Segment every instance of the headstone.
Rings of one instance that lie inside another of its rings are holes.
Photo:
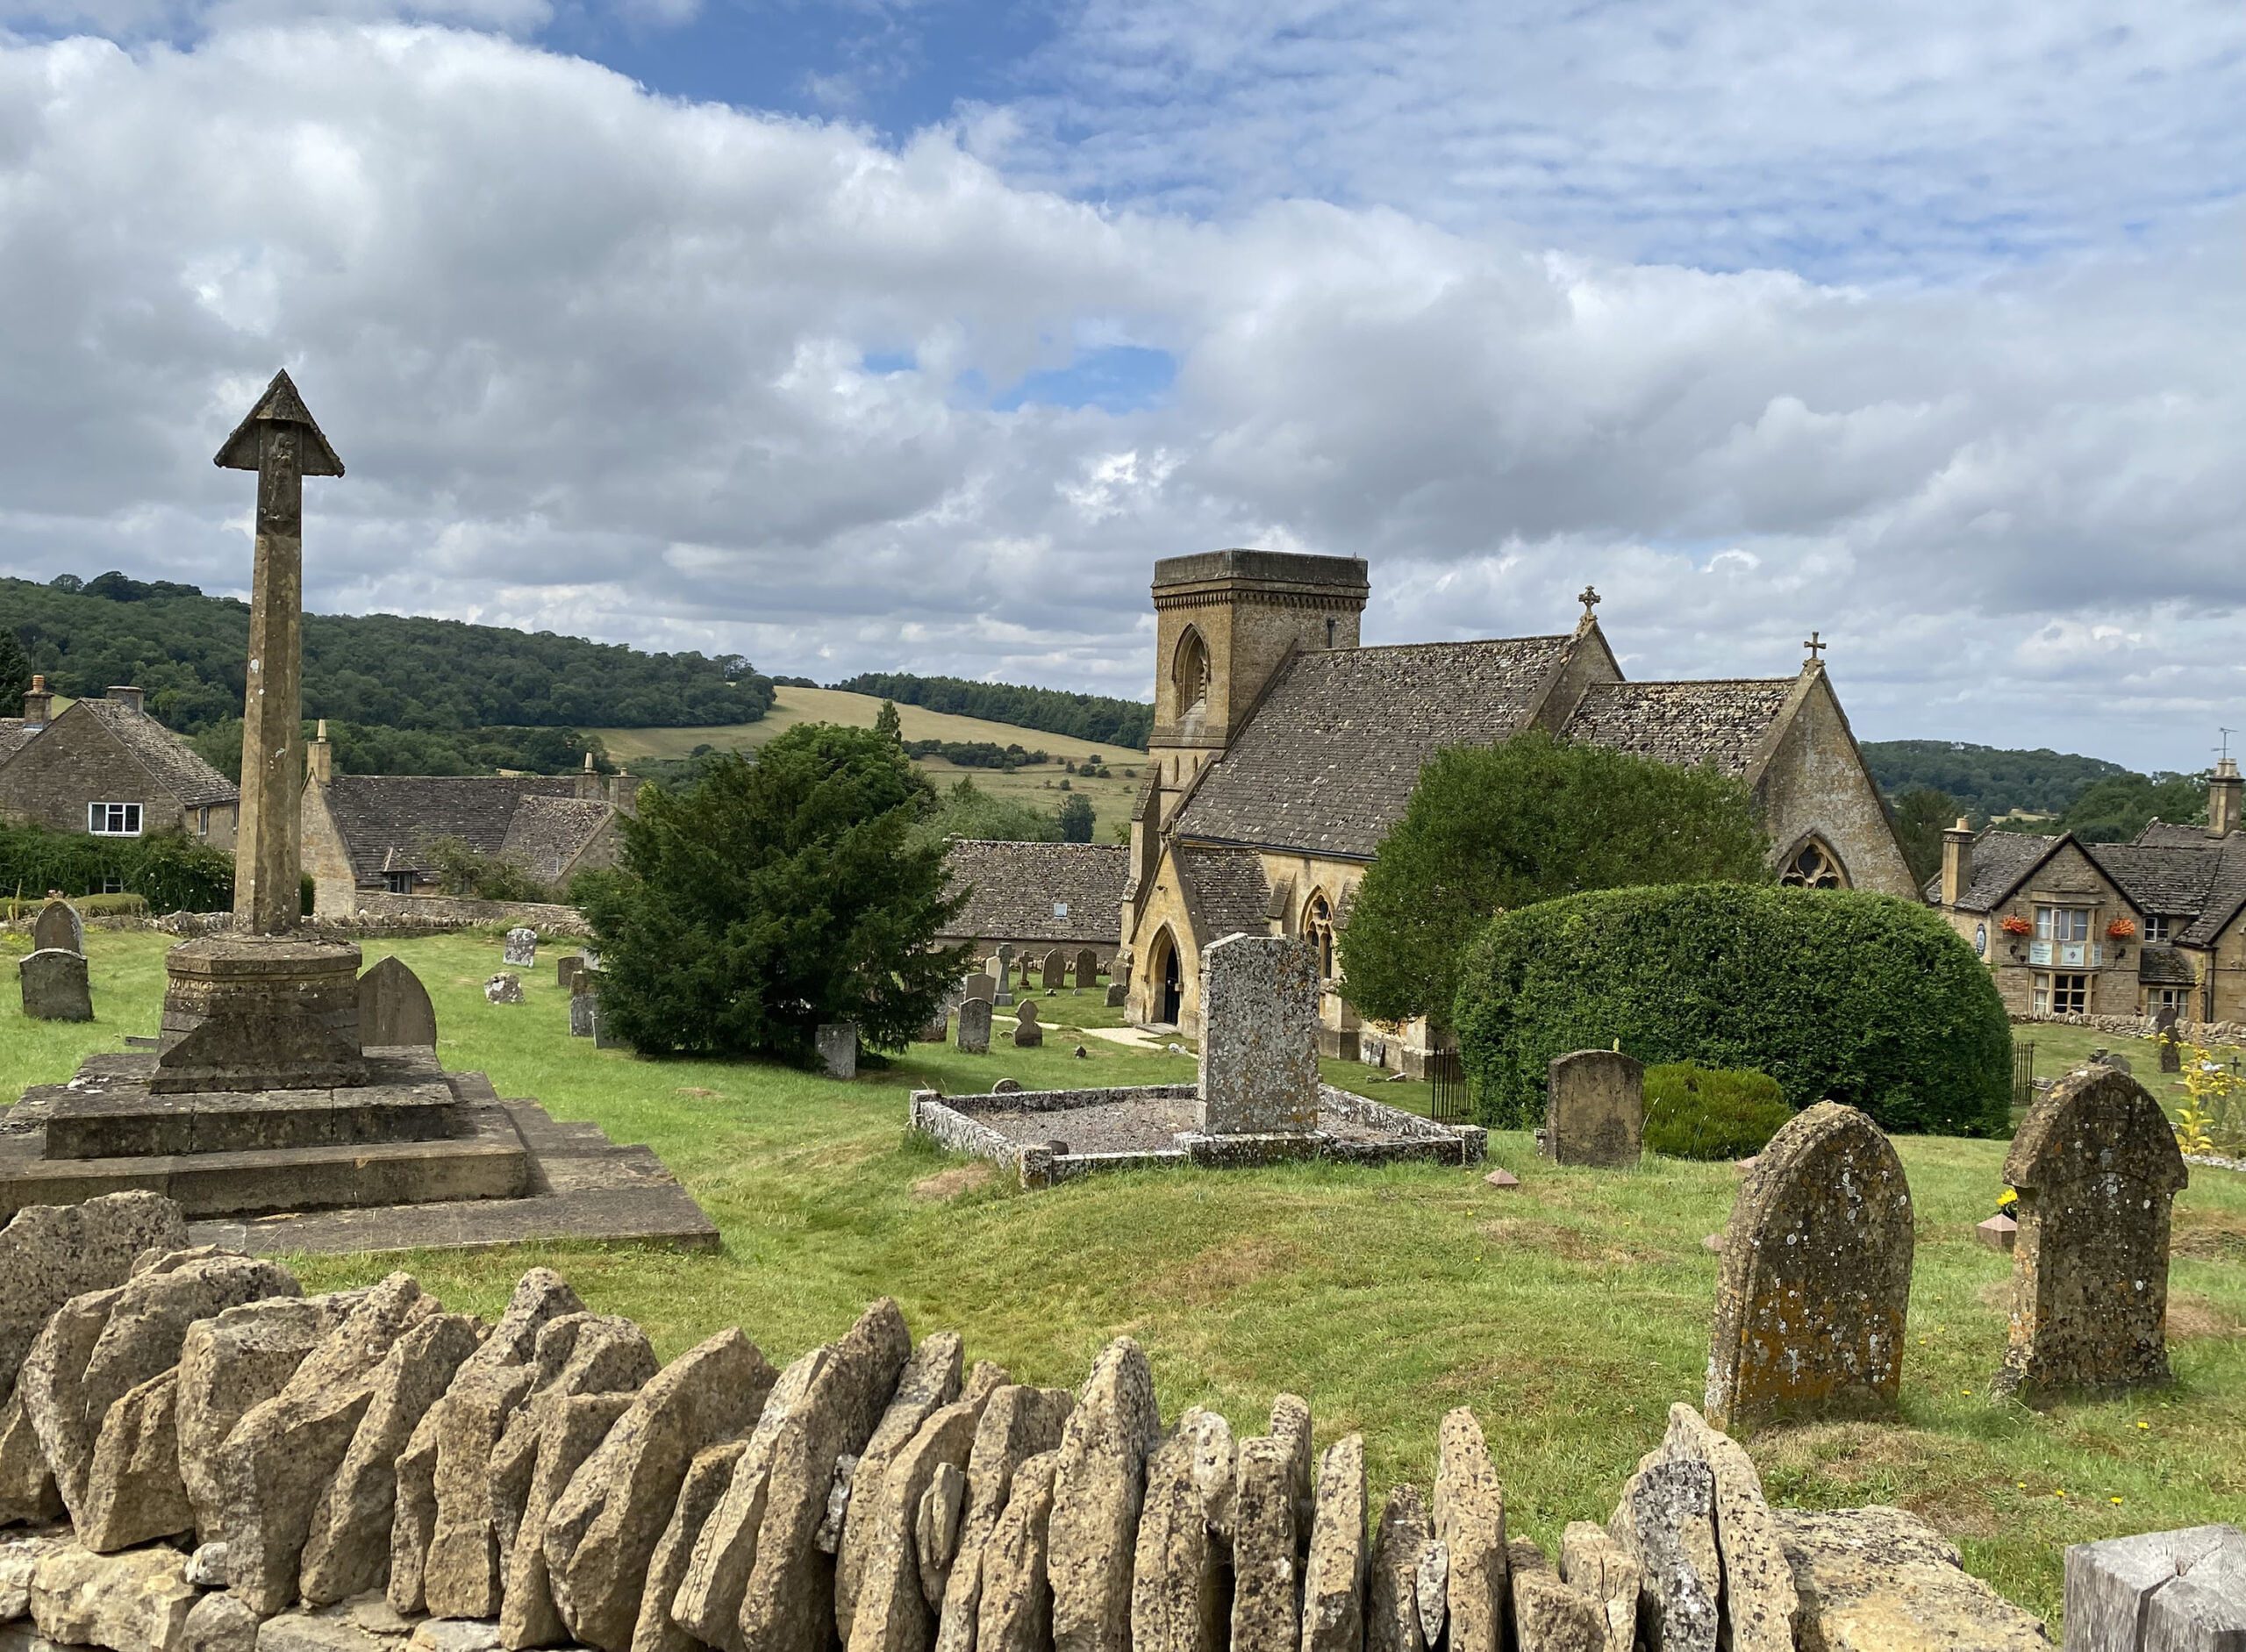
[[[995,979],[986,971],[979,971],[968,976],[962,985],[963,999],[968,1000],[979,1000],[988,1005],[993,1000],[997,988]]]
[[[1202,1023],[1198,1109],[1199,1130],[1207,1134],[1314,1131],[1318,1119],[1319,1072],[1316,1055],[1318,963],[1311,946],[1300,938],[1232,935],[1212,945],[1203,954]]]
[[[526,1002],[519,976],[503,970],[490,977],[483,985],[483,991],[488,1002],[494,1005],[519,1005]]]
[[[1003,1007],[1013,1004],[1012,969],[1013,949],[1010,944],[1001,944],[994,955],[996,992],[993,1001]]]
[[[1549,1062],[1545,1152],[1556,1163],[1609,1168],[1635,1167],[1641,1161],[1644,1117],[1643,1068],[1636,1060],[1615,1051],[1585,1050],[1559,1056]]]
[[[1040,984],[1048,991],[1055,990],[1065,986],[1069,961],[1068,954],[1062,949],[1057,948],[1050,950],[1043,957]]]
[[[2231,1525],[2211,1525],[2071,1545],[2064,1552],[2065,1652],[2138,1652],[2138,1648],[2174,1648],[2176,1652],[2213,1652],[2246,1643],[2246,1534]]]
[[[1725,1233],[1704,1410],[1715,1427],[1735,1435],[1765,1417],[1793,1410],[1877,1411],[1892,1407],[1898,1392],[1913,1259],[1913,1209],[1907,1182],[1892,1147],[1865,1113],[1826,1101],[1805,1110],[1777,1132],[1744,1181]]]
[[[576,976],[583,967],[584,961],[583,954],[564,954],[556,958],[556,985],[565,990],[570,989]]]
[[[962,1002],[957,1019],[956,1045],[961,1053],[988,1054],[991,1030],[992,1006],[989,998],[971,997]]]
[[[1097,952],[1091,948],[1084,948],[1076,953],[1074,963],[1074,984],[1079,991],[1098,987],[1098,962]]]
[[[507,931],[502,962],[511,967],[527,968],[534,965],[539,936],[535,930],[526,926],[519,926]]]
[[[1016,1047],[1026,1048],[1041,1047],[1043,1041],[1043,1031],[1038,1021],[1037,1005],[1034,1000],[1025,1000],[1019,1007],[1017,1023],[1012,1036]]]
[[[948,1031],[949,1012],[946,1006],[939,1005],[928,1020],[916,1035],[916,1041],[939,1043],[946,1041]]]
[[[596,1049],[605,1049],[628,1048],[626,1042],[600,1009],[596,998],[591,1018],[592,1035]]]
[[[93,1020],[88,961],[83,952],[49,948],[27,954],[18,963],[24,1015],[35,1019],[82,1022]]]
[[[856,1075],[859,1040],[857,1025],[850,1022],[819,1024],[815,1032],[815,1045],[823,1071],[831,1078],[847,1081],[854,1079]]]
[[[360,976],[358,983],[358,1012],[361,1043],[365,1048],[407,1046],[433,1048],[437,1041],[437,1028],[432,1003],[424,984],[404,961],[393,956],[380,960]]]
[[[2016,1242],[2017,1221],[2007,1214],[1999,1213],[1978,1224],[1975,1231],[1977,1241],[1989,1248],[2005,1253],[2013,1252]]]
[[[2018,1194],[2010,1339],[1998,1390],[2028,1398],[2075,1390],[2118,1389],[2169,1379],[2164,1337],[2171,1201],[2188,1177],[2174,1134],[2157,1103],[2142,1085],[2118,1070],[2097,1065],[2069,1075],[2033,1106],[2012,1141],[2003,1176]]]
[[[1127,983],[1121,981],[1111,981],[1105,998],[1106,1007],[1119,1008],[1127,1005],[1128,995]]]
[[[83,953],[84,948],[82,919],[73,905],[64,899],[50,899],[40,910],[32,926],[33,950],[58,949]]]
[[[590,965],[580,969],[571,984],[571,996],[569,1000],[570,1032],[573,1036],[595,1037],[602,977],[600,971]]]

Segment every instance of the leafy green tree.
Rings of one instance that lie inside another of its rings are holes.
[[[978,789],[971,777],[964,776],[942,793],[936,805],[915,830],[915,840],[940,843],[950,838],[1006,841],[1062,841],[1062,823],[1054,814],[1025,802],[998,797]]]
[[[33,669],[12,626],[4,616],[0,616],[0,717],[19,715],[20,705],[17,698],[28,686]]]
[[[2055,829],[2069,830],[2083,841],[2121,842],[2132,838],[2155,818],[2174,824],[2192,824],[2204,821],[2207,784],[2207,776],[2158,773],[2149,776],[2128,775],[2110,776],[2092,783],[2062,815]]]
[[[1061,831],[1062,840],[1072,843],[1091,843],[1096,820],[1094,807],[1088,797],[1080,793],[1073,793],[1062,802],[1056,816]]]
[[[880,704],[874,727],[876,733],[901,743],[903,739],[900,715],[895,704],[885,698]]]
[[[1349,998],[1362,1014],[1388,1021],[1425,1015],[1439,1026],[1450,1022],[1463,952],[1496,913],[1584,890],[1629,885],[1769,881],[1768,846],[1743,785],[1709,769],[1688,769],[1530,732],[1493,747],[1456,747],[1440,752],[1424,767],[1404,816],[1384,840],[1357,892],[1340,946]]]
[[[481,853],[456,834],[433,839],[426,847],[431,866],[445,892],[456,897],[511,902],[550,902],[556,899],[558,891],[537,879],[518,863],[504,857]]]
[[[621,866],[577,880],[576,890],[604,959],[603,1015],[627,1041],[646,1054],[804,1056],[822,1022],[855,1021],[870,1048],[901,1050],[959,977],[968,949],[938,948],[935,939],[964,902],[948,890],[942,844],[916,832],[933,797],[896,742],[867,729],[805,724],[767,744],[753,766],[733,754],[716,758],[691,790],[646,795],[638,819],[624,819]]]
[[[867,673],[833,685],[839,690],[876,696],[936,711],[1084,739],[1100,744],[1144,748],[1150,734],[1153,707],[1146,703],[1089,694],[905,673]]]
[[[1957,801],[1946,793],[1930,787],[1918,787],[1903,794],[1892,806],[1891,819],[1904,855],[1916,882],[1922,885],[1940,872],[1944,831],[1953,826],[1962,812]]]

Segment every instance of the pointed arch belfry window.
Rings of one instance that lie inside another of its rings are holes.
[[[1791,855],[1781,871],[1780,883],[1785,886],[1819,889],[1846,889],[1849,880],[1837,856],[1821,839],[1813,836],[1804,840]]]
[[[1178,716],[1182,719],[1205,706],[1210,687],[1211,668],[1209,650],[1196,627],[1188,626],[1179,640],[1173,662],[1173,683]]]

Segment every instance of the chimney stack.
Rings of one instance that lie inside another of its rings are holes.
[[[46,685],[46,680],[43,675],[34,675],[24,697],[24,721],[33,728],[43,728],[51,719],[53,697]]]
[[[327,785],[333,778],[333,748],[328,735],[325,720],[322,719],[317,721],[315,737],[308,749],[310,775],[321,785]]]
[[[111,685],[106,690],[106,697],[111,702],[124,706],[134,713],[144,712],[144,691],[139,686],[124,685]]]
[[[641,783],[640,779],[620,769],[610,783],[609,795],[612,805],[619,813],[636,818],[637,807],[637,792]]]
[[[1972,848],[1974,833],[1963,816],[1959,818],[1953,827],[1944,830],[1940,896],[1942,906],[1953,909],[1972,882]]]
[[[2221,839],[2237,831],[2241,825],[2242,787],[2245,787],[2235,759],[2224,757],[2220,760],[2210,780],[2207,835],[2212,839]]]
[[[597,770],[594,754],[589,749],[584,754],[583,768],[576,780],[575,796],[581,800],[600,800],[603,790],[602,783]]]

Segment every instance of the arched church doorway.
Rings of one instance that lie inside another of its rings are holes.
[[[1182,962],[1170,933],[1165,928],[1155,939],[1154,955],[1149,962],[1149,981],[1153,988],[1154,1022],[1176,1027],[1182,1013],[1183,990]]]

